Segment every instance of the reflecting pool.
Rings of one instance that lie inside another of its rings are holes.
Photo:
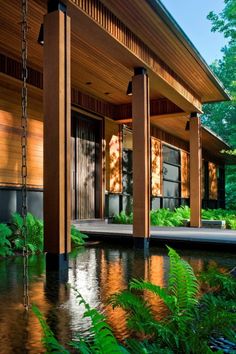
[[[70,287],[52,273],[45,275],[45,256],[29,256],[29,277],[30,281],[29,288],[30,302],[36,304],[44,314],[48,323],[63,344],[67,343],[72,338],[76,338],[76,332],[87,336],[89,325],[88,320],[83,318],[84,307],[77,304],[75,288],[81,293],[84,298],[91,306],[96,308],[106,315],[109,323],[112,327],[118,339],[122,341],[128,336],[125,320],[126,315],[122,309],[113,310],[110,306],[107,306],[107,301],[112,294],[127,287],[129,280],[134,277],[151,281],[157,285],[164,286],[167,280],[169,267],[169,262],[166,249],[156,248],[150,248],[149,255],[144,256],[143,251],[135,251],[131,248],[120,247],[116,245],[93,244],[74,253],[70,259],[68,276]],[[4,354],[13,353],[44,353],[41,341],[42,333],[38,321],[32,313],[25,314],[23,306],[23,257],[16,257],[7,259],[0,259],[0,353]],[[223,270],[228,270],[236,266],[235,254],[193,250],[182,250],[178,253],[190,263],[196,272],[207,269],[210,265],[214,265]],[[149,300],[157,316],[164,316],[165,312],[161,302],[148,294],[144,294]]]

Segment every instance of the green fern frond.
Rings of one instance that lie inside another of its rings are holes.
[[[167,348],[164,348],[164,349],[159,346],[158,343],[151,343],[147,341],[145,341],[141,342],[134,339],[128,339],[126,342],[128,348],[130,353],[133,354],[157,354],[155,353],[162,354],[171,354],[175,353],[171,350]]]
[[[172,311],[174,311],[175,303],[174,298],[170,295],[168,293],[166,289],[154,284],[150,282],[145,281],[141,280],[133,279],[132,280],[129,287],[132,291],[132,289],[143,291],[149,291],[153,294],[161,298],[167,307]]]
[[[169,250],[168,254],[170,258],[170,267],[169,278],[168,293],[175,296],[176,300],[176,304],[180,311],[185,310],[190,308],[197,303],[196,297],[198,293],[199,285],[196,277],[191,266],[187,262],[180,258],[176,251],[171,248],[167,246],[168,250]]]
[[[110,327],[106,322],[105,316],[101,314],[95,309],[91,309],[89,305],[83,298],[81,294],[75,289],[74,289],[76,293],[76,297],[79,301],[80,304],[83,304],[86,310],[84,313],[83,317],[90,318],[91,322],[91,326],[90,331],[93,335],[93,344],[91,345],[91,349],[93,353],[99,353],[103,354],[112,353],[125,353],[121,347],[114,336]],[[83,344],[84,347],[84,343]]]
[[[47,353],[62,354],[70,354],[69,351],[68,351],[58,342],[53,333],[47,324],[42,314],[36,305],[32,305],[32,310],[38,319],[39,321],[44,334],[43,341],[44,345],[47,350]]]

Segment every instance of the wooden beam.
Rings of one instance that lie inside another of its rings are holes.
[[[190,207],[191,211],[190,222],[190,226],[195,227],[201,227],[201,180],[202,160],[201,137],[201,122],[200,118],[196,113],[192,113],[190,119]]]
[[[133,118],[133,212],[134,216],[133,227],[133,235],[135,243],[138,247],[145,247],[146,242],[149,238],[150,234],[150,112],[149,89],[149,80],[145,69],[139,68],[136,70],[132,80],[133,90],[132,104]]]
[[[68,3],[68,10],[73,22],[73,32],[80,33],[80,37],[84,41],[98,52],[102,52],[107,58],[111,58],[112,61],[116,60],[118,64],[123,66],[125,70],[130,70],[131,67],[145,66],[149,71],[149,75],[152,82],[152,90],[156,91],[158,86],[158,92],[173,102],[183,110],[189,112],[194,111],[202,113],[202,106],[200,97],[165,63],[139,38],[107,8],[99,1],[91,1],[93,0],[84,1],[70,0]]]
[[[71,30],[70,19],[63,11],[55,11],[46,15],[44,19],[44,123],[44,221],[45,251],[48,252],[47,256],[52,255],[53,264],[51,266],[57,268],[70,250],[71,245],[70,234],[71,212],[70,163],[71,155],[70,150],[71,128],[71,84],[70,61],[70,36]]]

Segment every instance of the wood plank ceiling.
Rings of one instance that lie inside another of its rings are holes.
[[[204,100],[210,100],[223,99],[205,72],[200,67],[190,53],[156,14],[148,4],[147,1],[133,0],[121,1],[123,0],[102,0],[102,3],[106,5],[137,35],[166,63]],[[129,62],[126,66],[124,60],[120,61],[118,53],[114,54],[112,50],[108,53],[85,40],[86,36],[82,35],[79,30],[72,31],[72,85],[77,86],[80,90],[104,100],[117,104],[126,103],[130,102],[130,97],[126,96],[127,85],[132,75],[132,71]],[[12,0],[11,2],[5,1],[1,3],[0,24],[0,51],[13,57],[20,58],[20,0]],[[46,0],[29,0],[29,61],[32,67],[42,71],[42,67],[43,47],[38,44],[37,41],[40,25],[43,21],[43,16],[46,12]],[[155,84],[151,83],[151,98],[158,98],[162,96]],[[79,29],[80,24],[71,27]]]
[[[78,33],[72,32],[72,85],[84,92],[101,99],[116,104],[127,103],[131,102],[131,98],[126,95],[127,86],[133,72],[115,59],[111,52],[109,56],[87,42],[81,38]],[[1,3],[0,24],[0,52],[20,60],[20,0],[13,0],[10,2],[6,1]],[[28,55],[29,65],[37,70],[42,71],[43,55],[43,47],[37,43],[40,25],[43,21],[43,17],[46,12],[46,1],[31,0],[29,3],[29,30],[28,34],[29,46]],[[158,98],[163,96],[153,86],[152,94],[152,98]]]
[[[198,63],[191,53],[187,44],[177,38],[176,36],[166,23],[158,16],[148,2],[149,1],[131,0],[126,0],[125,2],[122,0],[101,0],[115,14],[155,52],[157,52],[160,58],[180,76],[201,98],[202,102],[224,100],[224,98],[211,80],[207,72]],[[194,22],[193,26],[198,26],[198,24]]]

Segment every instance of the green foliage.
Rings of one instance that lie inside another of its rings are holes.
[[[110,301],[113,307],[121,307],[128,312],[128,326],[147,340],[141,344],[132,340],[132,345],[137,348],[137,353],[142,344],[148,349],[149,344],[157,344],[162,349],[174,353],[213,353],[209,345],[212,338],[224,337],[235,341],[235,332],[234,332],[236,321],[235,305],[232,299],[236,293],[236,289],[226,285],[226,280],[222,281],[222,286],[221,290],[225,289],[231,297],[231,300],[225,301],[226,298],[216,297],[212,294],[207,294],[201,297],[199,291],[199,283],[190,265],[179,257],[179,256],[173,249],[169,248],[170,263],[169,282],[167,288],[162,288],[149,282],[141,280],[134,280],[130,283],[129,290],[124,291],[113,295]],[[150,305],[140,297],[139,292],[143,293],[148,291],[162,300],[168,310],[167,316],[161,320],[158,320],[153,316]]]
[[[91,322],[90,333],[93,340],[87,341],[78,334],[76,340],[71,341],[69,344],[70,347],[77,352],[83,354],[93,354],[98,353],[104,354],[111,353],[118,354],[124,353],[122,354],[128,353],[117,341],[110,328],[106,321],[105,317],[101,314],[95,309],[91,308],[87,302],[83,298],[81,294],[76,291],[77,294],[76,297],[79,303],[85,306],[85,311],[83,317],[88,318]],[[44,335],[43,340],[44,345],[47,350],[47,353],[60,353],[65,354],[69,353],[57,340],[51,330],[48,326],[43,316],[37,307],[33,306],[32,308],[40,323],[43,330]]]
[[[132,213],[129,215],[126,214],[125,211],[121,211],[120,214],[115,215],[113,219],[113,222],[119,224],[132,224],[133,222],[133,213]]]
[[[211,343],[215,342],[222,337],[235,343],[236,339],[235,329],[236,323],[236,307],[234,299],[236,294],[236,280],[226,274],[221,274],[214,269],[210,269],[199,277],[201,283],[209,282],[210,292],[200,296],[199,283],[190,265],[185,261],[172,249],[168,247],[170,260],[169,281],[168,286],[164,288],[143,280],[132,280],[128,289],[113,295],[110,300],[113,307],[121,307],[128,313],[127,320],[128,327],[133,330],[133,337],[126,340],[126,349],[119,344],[113,334],[104,316],[87,304],[81,294],[77,292],[78,303],[84,305],[85,309],[84,317],[91,322],[89,340],[84,339],[78,332],[76,340],[68,343],[74,352],[85,354],[129,353],[136,354],[152,353],[175,354],[224,353],[216,348],[211,351]],[[44,335],[43,341],[48,353],[60,353],[65,354],[69,353],[57,340],[37,307],[33,306],[33,310],[40,322]],[[152,312],[150,304],[142,296],[143,292],[151,292],[157,299],[161,298],[168,311],[165,318],[157,320]]]
[[[42,314],[39,310],[35,305],[32,305],[32,310],[37,317],[40,323],[41,327],[43,331],[43,343],[47,351],[47,353],[69,354],[69,351],[68,351],[58,342],[53,333],[47,324]]]
[[[236,211],[234,210],[216,209],[210,209],[204,210],[203,208],[202,213],[202,219],[209,220],[225,220],[226,224],[226,227],[230,229],[235,229],[236,227]]]
[[[184,221],[190,219],[190,208],[187,206],[182,206],[173,210],[163,208],[163,209],[152,210],[150,213],[151,225],[156,226],[164,226],[169,227],[182,226],[184,225]],[[230,229],[236,229],[236,210],[214,209],[208,209],[206,210],[202,209],[202,219],[209,220],[226,220],[226,227]],[[129,215],[131,216],[126,215],[123,210],[119,215],[116,215],[113,219],[113,223],[124,224],[133,224],[133,214]]]
[[[219,15],[212,12],[208,15],[208,19],[212,22],[212,32],[222,32],[227,39],[228,37],[228,43],[222,50],[223,54],[223,58],[214,62],[210,67],[219,78],[232,97],[232,102],[223,102],[212,104],[208,104],[204,105],[204,115],[202,119],[203,123],[224,139],[230,145],[232,149],[236,148],[236,79],[236,62],[235,58],[236,48],[236,4],[235,0],[225,0],[225,6],[223,10]],[[226,200],[228,208],[236,209],[236,166],[227,166],[226,171]]]
[[[88,303],[84,300],[81,294],[77,292],[77,296],[76,297],[80,304],[84,305],[85,311],[83,317],[90,319],[91,323],[90,332],[92,335],[93,339],[91,343],[87,342],[78,335],[78,342],[74,342],[73,346],[77,349],[82,353],[99,353],[103,354],[112,353],[124,353],[124,350],[117,341],[112,332],[111,329],[107,323],[105,317],[101,314],[95,309],[91,308]]]
[[[13,254],[11,244],[9,240],[10,235],[11,237],[12,232],[10,228],[5,224],[0,224],[0,256],[4,257],[6,256],[10,256]]]
[[[216,293],[220,293],[220,296],[228,299],[229,298],[233,298],[236,294],[236,280],[231,274],[227,273],[222,273],[218,271],[216,267],[212,266],[208,269],[208,270],[201,273],[198,277],[199,281],[203,284],[201,285],[209,287],[210,291]],[[236,302],[234,305],[236,311]]]
[[[13,213],[8,227],[6,224],[0,224],[0,255],[5,256],[12,255],[16,252],[22,252],[24,247],[23,226],[23,220],[22,216],[18,213]],[[26,218],[27,234],[27,247],[30,253],[35,254],[42,253],[44,249],[44,245],[43,222],[32,215],[33,214],[28,213]],[[78,230],[72,224],[71,231],[71,239],[74,246],[77,247],[84,246],[85,240],[89,237]]]
[[[32,215],[32,214],[28,213],[26,218],[27,232],[27,246],[32,254],[37,253],[43,252],[43,222]],[[13,245],[14,250],[18,251],[22,251],[24,246],[23,229],[23,219],[20,214],[14,213],[11,218],[10,227],[12,231],[11,241]]]
[[[77,229],[76,228],[73,224],[71,227],[71,239],[72,243],[75,247],[79,247],[85,244],[85,240],[89,237],[86,234],[82,233]]]
[[[181,216],[167,208],[168,209],[163,209],[165,208],[162,209],[154,210],[150,212],[151,224],[157,226],[171,226],[169,227],[177,226],[181,226],[182,224],[182,220]]]

